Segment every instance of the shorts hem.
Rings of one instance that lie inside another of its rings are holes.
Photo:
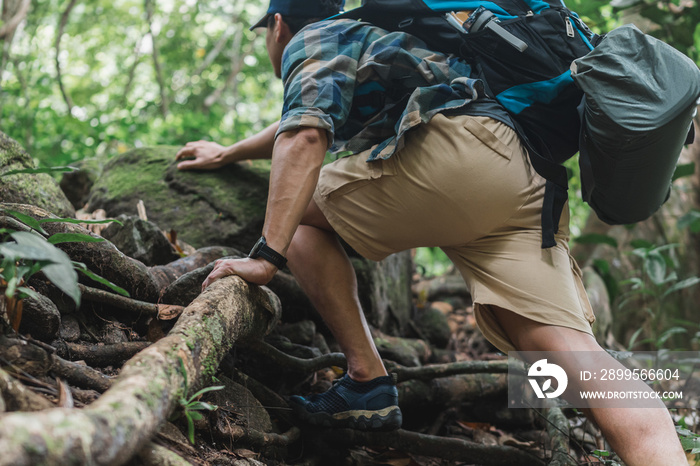
[[[315,202],[335,232],[359,254],[364,258],[375,261],[381,261],[392,253],[381,253],[372,251],[358,240],[354,235],[350,233],[351,229],[348,223],[339,216],[328,206],[324,196],[316,191],[313,196]]]

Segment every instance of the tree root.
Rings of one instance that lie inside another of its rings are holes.
[[[306,359],[293,356],[283,352],[271,345],[263,341],[251,341],[246,347],[268,358],[279,365],[291,370],[303,373],[312,373],[321,369],[333,366],[347,368],[347,363],[344,354],[340,353],[330,353],[319,357]]]
[[[545,417],[547,424],[547,432],[551,438],[552,458],[549,463],[549,466],[574,466],[579,463],[569,454],[569,440],[570,436],[568,420],[559,408],[553,407],[545,410]]]
[[[192,463],[166,447],[159,445],[154,442],[150,442],[137,456],[143,466],[191,466]]]
[[[257,449],[263,449],[269,447],[279,447],[288,446],[300,438],[301,432],[299,428],[295,426],[291,428],[286,432],[282,434],[263,432],[233,424],[225,424],[219,422],[212,429],[212,434],[216,437],[222,440],[247,445]]]
[[[366,432],[347,429],[337,429],[316,432],[312,433],[322,437],[327,442],[336,446],[350,447],[358,445],[391,447],[407,453],[443,459],[450,461],[460,461],[487,466],[498,466],[506,464],[510,466],[544,466],[544,461],[528,452],[509,446],[488,446],[462,439],[441,437],[403,430],[391,432]]]
[[[398,383],[409,380],[429,380],[456,375],[471,374],[503,374],[509,371],[508,361],[464,361],[452,363],[426,365],[417,367],[406,367],[387,360],[385,364],[389,372],[396,374]],[[255,341],[247,345],[248,348],[268,358],[279,365],[298,372],[309,373],[332,366],[347,368],[347,363],[345,357],[342,353],[331,353],[319,357],[306,359],[292,356],[263,341]]]
[[[54,407],[52,403],[42,396],[35,393],[0,368],[0,400],[4,402],[5,411],[38,411]]]
[[[175,409],[179,401],[205,383],[210,383],[222,358],[238,340],[260,338],[275,318],[270,296],[259,288],[248,286],[240,277],[230,276],[217,281],[209,287],[188,307],[168,335],[141,352],[125,364],[111,388],[92,404],[81,410],[57,408],[38,413],[12,413],[4,415],[0,424],[0,465],[69,464],[122,465],[143,448]]]
[[[146,317],[153,317],[164,318],[164,320],[170,320],[179,316],[184,309],[182,306],[169,305],[163,304],[154,304],[133,299],[106,291],[90,287],[80,284],[79,287],[84,300],[110,305],[123,310]]]
[[[66,360],[56,355],[52,355],[52,364],[51,371],[56,375],[66,380],[71,384],[81,388],[85,388],[95,390],[101,393],[105,392],[110,388],[115,380],[90,367]]]
[[[118,365],[131,358],[139,352],[151,345],[151,342],[138,342],[126,342],[113,344],[101,345],[97,344],[89,345],[78,344],[69,342],[64,342],[56,347],[57,355],[62,358],[74,361],[82,360],[89,366],[105,367],[111,365]]]
[[[416,367],[405,367],[397,365],[390,365],[388,368],[389,371],[397,374],[397,381],[400,382],[408,380],[431,380],[436,378],[467,374],[502,374],[508,372],[508,361],[462,361],[458,362],[441,364],[434,364]]]

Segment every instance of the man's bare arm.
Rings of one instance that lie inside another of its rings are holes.
[[[302,128],[298,130],[281,133],[275,142],[270,179],[270,185],[265,223],[263,227],[263,233],[270,247],[285,256],[293,236],[312,197],[328,145],[326,130],[314,128]],[[278,270],[274,265],[262,258],[219,260],[201,287],[205,288],[214,281],[228,275],[238,275],[250,282],[258,284],[267,284]]]
[[[201,140],[187,143],[176,155],[176,159],[181,161],[178,165],[179,170],[213,170],[228,164],[251,159],[271,159],[275,136],[280,121],[274,123],[255,135],[237,142],[230,146],[226,147],[214,142]]]

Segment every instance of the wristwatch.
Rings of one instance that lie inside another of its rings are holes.
[[[250,259],[260,257],[275,265],[278,269],[282,269],[285,265],[287,261],[285,257],[267,245],[265,237],[262,235],[253,247],[249,254]]]

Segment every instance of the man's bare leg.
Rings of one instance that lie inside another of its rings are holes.
[[[688,463],[667,409],[661,408],[592,408],[585,411],[600,428],[613,449],[628,466],[680,466]],[[567,328],[541,324],[501,308],[494,308],[494,314],[508,336],[519,351],[604,351],[591,335]],[[564,368],[569,373],[575,373],[576,368]],[[605,355],[612,360],[612,356]]]
[[[327,325],[346,356],[348,363],[348,373],[351,378],[359,382],[367,381],[387,374],[372,338],[359,302],[355,272],[332,227],[312,200],[287,252],[289,268]]]

